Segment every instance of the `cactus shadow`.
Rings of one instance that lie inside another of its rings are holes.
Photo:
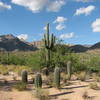
[[[21,82],[20,80],[14,80],[16,81],[13,80],[9,80],[11,81],[7,81],[7,83],[5,83],[2,81],[0,81],[0,89],[4,91],[12,91],[12,88],[17,84]],[[29,82],[27,84],[28,89],[27,87],[26,91],[31,91],[32,89],[30,88],[34,85]]]
[[[64,95],[74,93],[74,91],[70,91],[72,92],[65,92],[56,94],[50,95],[48,96],[52,97],[55,97]]]
[[[14,81],[10,80],[12,81],[8,81],[5,83],[2,81],[0,81],[0,84],[1,90],[6,91],[12,91],[12,87],[20,81],[18,80]]]
[[[87,85],[84,85],[80,86],[76,86],[72,87],[60,88],[61,89],[70,89],[79,88],[83,88],[89,86]]]
[[[0,86],[12,86],[18,83],[19,82],[21,81],[17,80],[15,81],[11,80],[9,81],[6,82],[8,83],[4,83],[3,81],[0,82]]]

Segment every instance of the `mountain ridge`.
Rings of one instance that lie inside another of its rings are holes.
[[[0,50],[3,51],[34,51],[38,49],[29,43],[24,41],[22,41],[18,38],[12,35],[13,34],[9,34],[7,35],[1,35],[0,38]]]
[[[38,44],[40,48],[40,44],[43,43],[39,41],[39,43],[37,40],[35,44],[32,44],[32,42],[29,42],[21,40],[13,35],[12,34],[8,34],[6,35],[0,35],[0,51],[34,51],[38,49],[39,49],[38,46]],[[93,45],[78,45],[80,44],[74,45],[70,45],[69,48],[71,51],[78,52],[85,52],[89,50],[100,49],[100,42],[97,43]]]

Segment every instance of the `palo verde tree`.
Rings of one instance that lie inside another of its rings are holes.
[[[51,52],[54,47],[55,43],[55,37],[52,33],[50,36],[49,29],[49,22],[46,27],[46,33],[44,35],[44,46],[46,50],[46,57],[47,67],[50,67],[51,56]]]

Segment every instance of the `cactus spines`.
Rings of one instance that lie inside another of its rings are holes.
[[[56,67],[54,71],[54,84],[56,88],[59,88],[60,86],[60,68],[58,67]]]
[[[46,59],[47,61],[47,67],[51,66],[50,65],[51,56],[51,52],[54,46],[55,42],[55,37],[52,33],[52,35],[49,34],[49,24],[47,24],[46,29],[46,34],[44,34],[44,45],[47,51]]]
[[[67,64],[67,68],[68,80],[72,79],[71,78],[72,69],[71,65],[71,61],[68,61]]]
[[[35,80],[34,81],[36,89],[37,88],[41,88],[42,86],[42,78],[40,73],[36,73]]]
[[[28,72],[25,70],[23,70],[21,74],[22,76],[22,82],[27,83],[28,81]]]

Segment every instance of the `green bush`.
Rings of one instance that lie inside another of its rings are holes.
[[[13,87],[19,91],[23,91],[27,89],[27,84],[25,83],[22,82],[18,83]]]
[[[96,72],[100,72],[100,53],[90,52],[89,54],[88,52],[82,53],[76,53],[70,52],[70,50],[66,47],[68,46],[64,45],[59,44],[55,46],[52,51],[51,56],[51,62],[50,66],[53,70],[55,67],[56,66],[58,66],[62,68],[66,68],[66,63],[69,61],[73,62],[72,63],[72,68],[73,72],[84,71]],[[33,52],[9,52],[9,55],[8,52],[0,52],[0,64],[7,65],[15,65],[26,66],[30,67],[35,70],[40,70],[45,67],[47,67],[46,59],[46,55],[44,51],[44,48],[41,48],[40,50]]]

